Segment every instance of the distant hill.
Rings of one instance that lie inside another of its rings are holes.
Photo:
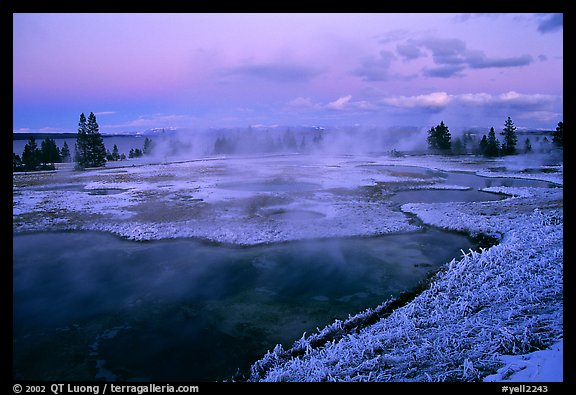
[[[515,134],[522,136],[526,135],[529,136],[544,135],[548,135],[552,136],[555,130],[550,130],[528,129],[517,129]],[[469,128],[462,131],[463,134],[468,133],[472,135],[481,136],[489,132],[489,128]],[[495,131],[498,136],[501,130],[495,130]]]
[[[31,137],[33,137],[37,140],[42,140],[46,138],[59,139],[71,138],[76,138],[77,133],[29,133],[26,132],[22,133],[13,133],[13,140],[27,140]]]
[[[13,133],[13,140],[27,140],[31,137],[34,137],[37,141],[43,140],[47,138],[56,139],[74,139],[77,137],[77,133],[32,133],[25,132],[21,133]],[[102,138],[113,137],[133,137],[137,134],[102,134]]]

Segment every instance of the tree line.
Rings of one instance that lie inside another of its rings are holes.
[[[112,152],[106,150],[103,141],[95,115],[91,112],[88,118],[82,113],[79,120],[73,157],[66,140],[61,149],[56,144],[54,139],[48,137],[44,139],[39,148],[35,138],[31,136],[25,146],[21,157],[13,152],[13,171],[54,170],[57,163],[75,162],[75,169],[82,170],[91,167],[103,167],[107,161],[125,160],[127,155],[119,153],[118,146],[114,144]],[[143,149],[130,149],[129,158],[135,158],[150,154],[153,146],[152,139],[145,137]]]
[[[517,129],[510,117],[505,120],[503,131],[500,133],[503,137],[502,144],[498,139],[495,131],[492,126],[487,135],[484,134],[477,147],[473,151],[478,154],[488,157],[494,157],[508,155],[513,155],[519,152],[517,146],[518,142]],[[430,150],[436,153],[453,154],[461,154],[466,152],[467,146],[472,140],[470,134],[464,134],[463,138],[457,140],[453,143],[448,127],[442,122],[438,125],[431,128],[428,132],[427,143]],[[559,147],[563,147],[563,123],[561,120],[553,133],[552,143]],[[531,141],[527,138],[524,143],[523,151],[527,153],[532,151]]]

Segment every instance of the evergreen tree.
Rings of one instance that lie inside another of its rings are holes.
[[[75,160],[77,169],[83,169],[88,166],[88,143],[87,128],[86,119],[84,113],[81,113],[78,125],[78,129],[75,146]]]
[[[87,131],[89,139],[90,151],[90,157],[89,163],[91,167],[100,167],[105,165],[106,159],[106,152],[102,137],[99,131],[99,126],[96,120],[95,115],[91,112],[88,118],[87,127]]]
[[[435,127],[432,127],[428,132],[428,136],[427,141],[430,149],[436,151],[446,151],[451,149],[451,136],[447,126],[442,122]]]
[[[59,163],[61,160],[59,151],[54,139],[49,138],[45,138],[41,144],[40,157],[40,161],[45,167],[49,164]]]
[[[214,153],[217,154],[229,154],[233,153],[235,146],[234,148],[234,143],[224,136],[219,136],[216,140],[214,144]]]
[[[25,146],[22,155],[22,162],[25,170],[36,170],[40,163],[40,152],[38,148],[34,137],[31,136],[28,142]]]
[[[516,151],[516,147],[517,141],[516,128],[513,122],[509,116],[505,122],[505,127],[501,133],[504,137],[504,142],[502,145],[502,150],[505,155],[513,155]]]
[[[62,162],[66,163],[71,161],[71,157],[70,150],[68,146],[66,141],[64,141],[63,146],[60,153],[61,159]]]
[[[76,141],[76,156],[77,168],[82,169],[89,167],[99,167],[104,166],[106,158],[106,152],[96,119],[95,115],[91,112],[87,121],[83,112],[80,116]]]
[[[151,154],[153,146],[152,140],[147,137],[146,137],[144,141],[143,148],[142,153],[143,151],[143,155],[147,155]]]
[[[524,151],[525,153],[529,153],[532,152],[532,146],[529,138],[526,138],[524,147]]]
[[[500,142],[497,140],[495,132],[493,126],[489,131],[488,135],[486,149],[484,155],[490,157],[495,157],[499,155],[500,149]]]
[[[480,142],[479,147],[479,153],[482,155],[486,155],[486,153],[488,146],[488,140],[486,134],[484,134]]]
[[[112,155],[112,159],[113,161],[117,161],[120,160],[120,157],[118,148],[116,144],[114,144],[113,147]]]
[[[321,145],[323,141],[324,137],[324,135],[322,131],[321,130],[315,132],[313,138],[313,144],[317,146]]]
[[[555,131],[553,133],[553,137],[552,141],[557,145],[561,147],[563,147],[563,123],[564,122],[560,121],[557,126]]]
[[[129,152],[129,158],[137,158],[142,157],[143,153],[139,148],[134,149],[133,147]]]
[[[22,170],[22,161],[19,155],[13,153],[13,171],[18,171]]]

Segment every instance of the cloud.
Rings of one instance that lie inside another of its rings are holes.
[[[411,95],[391,95],[382,89],[371,89],[355,95],[342,95],[334,100],[319,101],[304,96],[295,98],[287,103],[285,114],[291,118],[302,117],[312,122],[332,122],[336,120],[341,123],[349,121],[351,125],[360,121],[364,125],[377,124],[397,124],[423,127],[442,118],[445,122],[458,128],[463,128],[476,124],[488,127],[502,124],[508,115],[514,119],[525,120],[533,127],[537,121],[543,124],[562,118],[562,96],[533,93],[520,93],[512,90],[496,94],[483,92],[451,93],[444,91],[437,91]]]
[[[452,18],[456,22],[461,22],[465,23],[469,20],[481,18],[487,18],[494,19],[500,16],[506,14],[496,13],[466,13],[462,14],[459,14]]]
[[[408,62],[431,55],[432,63],[420,69],[421,75],[434,78],[440,78],[463,77],[465,69],[479,69],[521,67],[532,63],[536,60],[529,54],[523,54],[518,56],[500,57],[489,57],[484,51],[469,49],[465,41],[459,38],[450,38],[428,37],[420,39],[408,39],[395,45],[395,51],[381,50],[377,56],[366,57],[360,61],[360,66],[353,71],[353,75],[360,76],[364,81],[375,82],[373,81],[404,80],[415,78],[415,74],[407,75],[400,75],[393,69],[394,63],[399,59]],[[401,35],[395,35],[386,40],[381,39],[379,43],[388,43],[392,41],[400,41]]]
[[[497,95],[493,95],[485,93],[472,93],[456,95],[454,98],[458,103],[466,105],[490,107],[504,107],[523,109],[525,110],[543,108],[556,104],[561,100],[558,96],[543,94],[523,94],[513,91],[510,91]]]
[[[405,44],[397,44],[396,49],[397,53],[406,60],[411,60],[426,56],[420,48],[420,47],[412,43],[407,43]]]
[[[356,102],[348,101],[347,105],[352,108],[370,110],[380,110],[391,108],[415,111],[423,111],[429,113],[437,113],[450,108],[455,109],[459,112],[470,111],[470,107],[491,112],[503,110],[525,111],[558,112],[562,102],[562,98],[554,95],[540,94],[524,94],[513,91],[504,92],[500,94],[475,93],[451,94],[441,91],[424,94],[408,96],[396,96],[374,97],[370,100],[364,100]]]
[[[432,77],[449,78],[455,76],[462,76],[461,71],[465,69],[465,65],[442,65],[442,66],[430,68],[427,67],[423,69],[423,74],[428,77]]]
[[[519,114],[518,118],[530,121],[535,121],[547,123],[554,125],[554,122],[556,122],[560,119],[562,119],[562,113],[554,111],[530,111],[528,112]]]
[[[114,111],[101,111],[99,112],[95,112],[94,115],[113,115],[117,113]]]
[[[320,108],[320,106],[312,101],[309,97],[298,97],[288,102],[288,107],[295,109],[315,109]]]
[[[317,110],[321,111],[326,110],[342,110],[346,109],[351,101],[352,97],[351,95],[346,95],[339,98],[326,104],[319,103],[315,102],[308,97],[298,97],[292,100],[287,103],[288,108],[295,110]],[[357,103],[354,103],[355,108]]]
[[[563,15],[561,12],[556,14],[551,14],[543,15],[546,17],[539,24],[537,28],[539,32],[544,34],[560,30],[563,28]]]
[[[465,42],[459,39],[430,38],[421,41],[421,45],[432,52],[433,60],[436,64],[460,64],[465,63],[465,56],[467,52]]]
[[[324,108],[335,110],[342,110],[350,101],[352,97],[351,95],[347,95],[339,98],[336,100],[327,104]]]
[[[444,109],[452,100],[452,96],[447,94],[446,92],[432,92],[434,93],[412,96],[403,96],[389,97],[382,99],[382,103],[390,106],[402,108],[420,108],[437,111]]]
[[[321,69],[315,67],[292,64],[269,63],[257,64],[244,65],[228,68],[222,71],[222,75],[227,76],[240,76],[261,79],[276,82],[286,83],[303,82],[308,82],[323,72]]]
[[[415,95],[386,95],[381,91],[373,91],[368,95],[353,101],[353,95],[346,95],[326,103],[316,102],[307,97],[297,97],[287,103],[287,109],[304,114],[314,115],[314,119],[322,119],[326,117],[331,117],[335,114],[365,116],[370,120],[370,116],[387,117],[404,117],[408,122],[442,113],[451,114],[469,114],[466,119],[473,114],[479,114],[487,120],[507,116],[530,118],[529,112],[540,114],[536,119],[559,117],[562,111],[562,96],[542,94],[526,94],[510,91],[497,94],[492,94],[483,92],[473,93],[450,94],[444,91],[439,91]]]
[[[487,68],[517,67],[528,65],[534,61],[533,57],[530,55],[523,55],[515,57],[501,58],[488,58],[483,52],[479,52],[470,53],[468,57],[466,58],[466,62],[470,68],[478,69]]]
[[[389,70],[392,62],[395,58],[395,56],[391,51],[381,50],[378,57],[374,57],[374,56],[366,58],[361,62],[361,66],[354,71],[354,75],[361,76],[366,81],[383,81],[390,78]]]
[[[194,118],[188,115],[174,114],[152,114],[150,115],[143,115],[131,120],[125,122],[113,124],[101,125],[101,128],[112,129],[122,129],[131,130],[129,129],[139,130],[158,127],[179,127],[190,126],[195,120]]]
[[[466,44],[463,40],[456,38],[441,38],[432,37],[420,40],[411,40],[404,44],[398,44],[395,51],[406,60],[410,60],[425,56],[424,50],[431,52],[433,64],[437,67],[424,67],[422,70],[423,75],[427,77],[449,78],[454,76],[459,77],[463,76],[462,72],[467,68],[472,69],[519,67],[528,65],[535,61],[531,55],[525,54],[518,56],[494,58],[487,56],[482,50],[472,50],[468,49]]]

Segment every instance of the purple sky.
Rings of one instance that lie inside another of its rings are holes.
[[[103,133],[165,128],[245,127],[250,125],[389,126],[414,126],[427,129],[443,121],[453,130],[476,127],[501,129],[509,115],[518,128],[554,129],[563,116],[563,14],[13,14],[13,130],[18,131],[75,132],[80,112],[95,113]]]

